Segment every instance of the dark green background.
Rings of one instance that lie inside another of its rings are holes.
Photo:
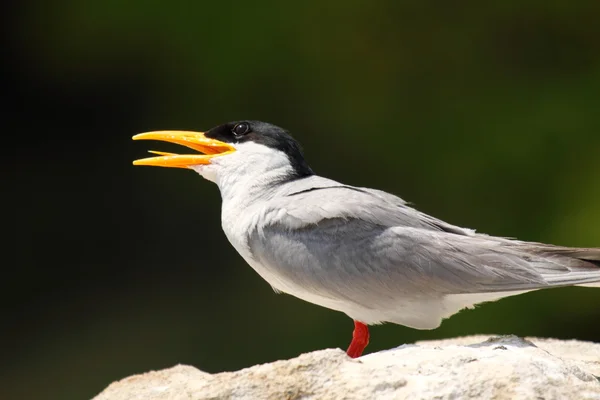
[[[4,232],[1,287],[3,311],[0,398],[89,399],[116,378],[184,363],[211,372],[232,370],[328,347],[347,347],[353,324],[347,316],[272,291],[230,246],[220,228],[218,188],[190,171],[131,166],[131,160],[145,156],[146,149],[173,150],[169,145],[130,141],[132,134],[159,129],[204,130],[232,119],[261,119],[288,128],[304,145],[308,161],[318,173],[350,184],[375,187],[398,194],[422,210],[455,224],[497,235],[576,246],[600,246],[600,2],[564,1],[444,2],[396,1],[216,2],[22,0],[1,10],[6,41],[2,82],[2,134]],[[390,325],[373,327],[370,352],[417,340],[494,332],[600,341],[600,289],[567,288],[518,296],[461,313],[431,332]]]

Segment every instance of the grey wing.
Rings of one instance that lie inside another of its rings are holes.
[[[286,223],[298,226],[317,223],[322,219],[335,218],[349,219],[356,218],[384,226],[403,226],[445,231],[462,235],[474,235],[473,230],[452,225],[421,212],[411,207],[402,199],[389,193],[373,189],[345,185],[320,177],[315,177],[309,185],[295,185],[302,187],[301,191],[284,187],[284,195],[272,201],[266,215],[267,219],[271,217],[279,218],[281,210],[285,211]]]
[[[381,201],[372,201],[369,196],[337,190],[316,197],[316,192],[308,192],[299,199],[292,196],[276,202],[264,220],[269,222],[250,234],[249,244],[254,257],[278,279],[276,288],[306,300],[345,312],[352,317],[370,323],[389,321],[424,329],[438,326],[441,319],[476,303],[553,285],[549,277],[565,276],[572,272],[564,264],[565,259],[548,260],[546,256],[525,251],[525,243],[475,234],[468,230],[463,233],[454,233],[453,225],[432,226],[431,219],[403,204],[391,205]],[[592,281],[600,281],[600,272],[596,269],[592,277]],[[570,279],[568,284],[583,283]],[[356,204],[359,197],[363,204]]]

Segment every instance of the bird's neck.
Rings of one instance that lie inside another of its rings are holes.
[[[235,207],[243,212],[243,209],[251,205],[270,199],[281,185],[287,182],[295,176],[292,166],[287,161],[271,158],[257,157],[251,161],[251,164],[245,163],[241,165],[229,165],[226,170],[218,175],[216,181],[221,193],[224,208]]]
[[[219,173],[215,181],[220,189],[222,200],[221,218],[223,230],[230,241],[240,254],[249,261],[251,254],[247,242],[249,234],[254,231],[258,222],[257,218],[260,208],[265,206],[277,193],[286,177],[290,176],[291,165],[268,162],[268,160],[254,160],[255,164],[242,166],[233,168],[228,166],[226,173]]]

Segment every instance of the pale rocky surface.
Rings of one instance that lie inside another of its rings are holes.
[[[543,399],[600,399],[600,344],[587,342],[534,338],[523,339],[512,336],[471,336],[445,340],[421,342],[367,355],[355,360],[351,359],[340,349],[328,349],[301,355],[293,359],[255,366],[234,372],[208,374],[190,366],[179,365],[169,369],[133,376],[114,383],[97,396],[94,400],[150,399],[154,400],[251,399],[287,399],[291,400],[330,399]]]

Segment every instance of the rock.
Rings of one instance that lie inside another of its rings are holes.
[[[523,339],[513,336],[472,336],[445,340],[421,342],[367,355],[357,359],[351,359],[340,349],[330,349],[304,354],[294,359],[258,365],[235,372],[208,374],[189,366],[179,365],[169,369],[133,376],[114,383],[97,396],[94,400],[159,399],[177,400],[224,399],[348,399],[578,399],[600,399],[600,344],[586,342],[536,338]]]

